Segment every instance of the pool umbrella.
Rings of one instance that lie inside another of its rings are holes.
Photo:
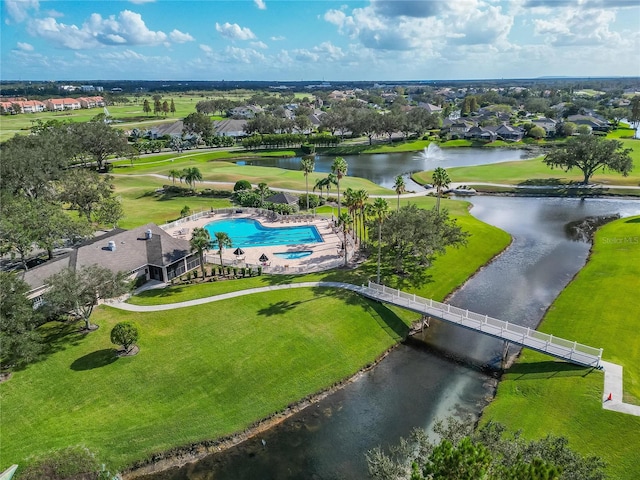
[[[237,256],[241,256],[245,254],[244,250],[238,247],[233,253]]]
[[[260,256],[259,261],[262,262],[267,262],[269,260],[267,256],[264,253]]]

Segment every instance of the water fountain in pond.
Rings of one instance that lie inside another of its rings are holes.
[[[442,150],[439,146],[434,143],[430,143],[424,150],[416,155],[415,159],[418,160],[435,161],[439,161],[444,160],[445,156]]]

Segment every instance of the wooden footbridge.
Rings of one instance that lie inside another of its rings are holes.
[[[414,311],[426,316],[444,321],[524,347],[544,353],[579,365],[600,368],[602,350],[540,332],[534,329],[524,327],[442,303],[404,292],[371,282],[367,286],[363,286],[355,291],[366,297]]]

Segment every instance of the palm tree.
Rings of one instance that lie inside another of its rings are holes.
[[[368,204],[368,211],[370,215],[374,216],[378,225],[378,252],[377,275],[377,281],[376,283],[380,284],[381,249],[381,231],[384,220],[388,217],[389,213],[389,206],[386,200],[382,198],[376,198],[373,204]]]
[[[322,178],[317,180],[313,188],[314,193],[316,189],[320,189],[320,198],[323,198],[323,191],[328,181],[327,178]]]
[[[183,177],[182,174],[183,173],[179,170],[174,169],[170,171],[168,175],[172,180],[173,185],[175,185],[175,181],[176,179],[180,179],[181,182]]]
[[[344,244],[344,266],[347,267],[348,253],[348,234],[351,228],[353,222],[351,216],[347,212],[343,212],[338,218],[338,224],[342,229]]]
[[[399,175],[395,178],[394,189],[398,195],[397,200],[397,209],[401,208],[400,207],[400,195],[406,191],[406,185],[404,179],[402,176],[403,175]]]
[[[186,169],[182,172],[185,182],[195,191],[195,182],[203,180],[202,174],[197,167],[191,167]]]
[[[199,256],[201,269],[202,273],[203,280],[205,276],[204,259],[204,251],[210,248],[211,244],[211,238],[209,232],[205,228],[197,227],[193,229],[192,235],[190,241],[191,251],[197,251]]]
[[[221,267],[223,267],[223,258],[222,260],[223,248],[232,246],[232,241],[226,232],[220,231],[218,232],[214,232],[215,239],[213,244],[217,244]]]
[[[356,191],[356,198],[357,212],[360,218],[360,240],[361,244],[365,233],[364,229],[365,209],[367,205],[367,201],[369,196],[368,192],[364,189],[359,189],[361,190]]]
[[[439,214],[440,203],[440,199],[441,195],[443,189],[448,187],[451,181],[450,177],[444,168],[439,167],[434,170],[432,177],[432,181],[437,190],[437,202],[436,209]]]
[[[257,190],[260,195],[261,200],[260,207],[263,207],[264,203],[264,197],[269,191],[268,185],[266,183],[262,182],[258,184]]]
[[[309,174],[313,172],[315,167],[315,162],[313,156],[309,156],[302,159],[301,164],[301,169],[304,173],[305,178],[306,182],[306,202],[307,212],[309,209],[309,199],[308,178]]]
[[[340,190],[340,179],[347,174],[348,166],[347,162],[341,157],[336,157],[333,162],[331,168],[332,173],[336,176],[336,183],[338,194],[338,219],[341,215]]]
[[[343,201],[344,205],[347,209],[349,215],[351,216],[353,224],[357,227],[357,223],[355,213],[357,209],[357,202],[356,191],[349,187],[344,192],[343,197]]]

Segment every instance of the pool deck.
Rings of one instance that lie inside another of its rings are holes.
[[[193,229],[197,227],[203,227],[207,224],[216,220],[250,218],[259,221],[264,227],[285,227],[307,225],[314,225],[322,237],[323,242],[319,243],[255,247],[248,247],[240,246],[246,253],[241,257],[236,257],[233,253],[236,247],[224,249],[223,254],[224,263],[243,267],[247,265],[262,265],[265,272],[270,273],[300,273],[325,270],[342,265],[344,261],[340,248],[343,242],[342,237],[333,231],[330,219],[318,217],[312,220],[298,221],[269,221],[266,216],[248,213],[235,213],[221,214],[217,213],[195,220],[185,222],[180,225],[166,230],[172,236],[189,240]],[[299,251],[312,251],[311,255],[295,259],[278,258],[274,253],[295,252]],[[206,252],[208,262],[219,264],[218,249],[211,249]],[[259,258],[264,254],[269,258],[269,262],[260,262]],[[352,244],[349,249],[349,255],[353,252]]]

